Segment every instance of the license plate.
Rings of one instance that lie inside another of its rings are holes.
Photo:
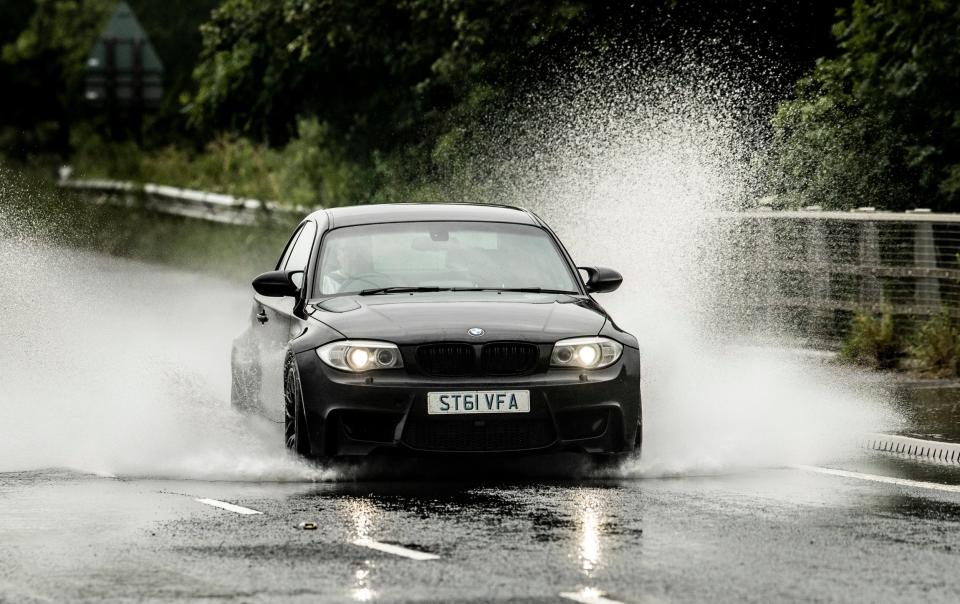
[[[530,413],[530,396],[528,390],[510,390],[508,391],[467,391],[445,392],[431,392],[427,394],[428,414],[469,414],[492,413]]]

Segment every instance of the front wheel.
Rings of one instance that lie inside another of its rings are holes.
[[[643,436],[642,431],[642,418],[638,423],[634,440],[634,448],[632,452],[592,454],[591,458],[594,468],[598,470],[605,471],[619,468],[624,462],[632,458],[638,458],[641,453]]]
[[[287,448],[304,457],[310,457],[310,446],[306,423],[300,379],[296,364],[292,357],[289,357],[285,365],[284,395],[285,409],[285,442]]]

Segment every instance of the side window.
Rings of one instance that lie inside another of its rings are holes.
[[[283,270],[287,263],[290,256],[303,229],[302,227],[296,231],[288,242],[280,259],[277,264],[277,270]]]
[[[284,264],[283,270],[288,270],[305,271],[308,263],[311,250],[316,236],[317,228],[314,223],[308,222],[303,227],[297,240],[292,247],[291,251]]]

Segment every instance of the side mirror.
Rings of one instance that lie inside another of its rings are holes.
[[[611,292],[619,288],[622,283],[623,279],[622,275],[615,270],[603,267],[578,267],[578,269],[587,273],[586,287],[587,293],[602,293]]]
[[[255,291],[263,296],[274,297],[297,296],[301,287],[297,284],[302,284],[303,275],[303,271],[270,271],[260,275],[253,280],[252,285]]]

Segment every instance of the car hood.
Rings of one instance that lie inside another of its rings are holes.
[[[588,297],[562,295],[484,292],[439,292],[432,293],[398,294],[371,296],[345,296],[316,301],[310,305],[310,316],[350,338],[386,340],[399,344],[412,344],[431,341],[464,341],[479,342],[502,340],[519,340],[540,343],[551,343],[563,338],[598,334],[606,321],[606,313]],[[482,328],[483,336],[475,337],[467,333],[470,328]]]

